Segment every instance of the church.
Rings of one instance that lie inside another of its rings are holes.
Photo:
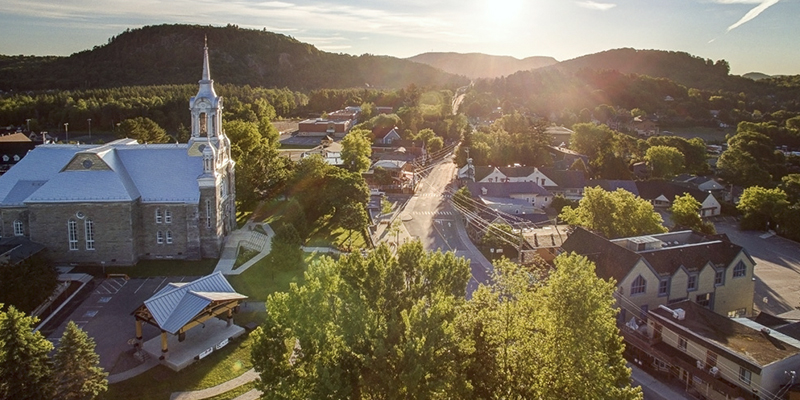
[[[222,130],[223,99],[216,94],[209,70],[208,45],[204,47],[203,69],[198,92],[189,102],[191,117],[191,138],[184,144],[143,144],[131,139],[119,139],[103,145],[47,144],[37,146],[0,178],[0,232],[3,237],[26,237],[45,246],[45,254],[55,263],[91,265],[132,265],[143,259],[185,259],[216,258],[220,256],[225,237],[236,225],[234,161],[230,158],[230,142]]]

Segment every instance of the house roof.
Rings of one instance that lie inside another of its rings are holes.
[[[610,192],[615,191],[618,189],[622,189],[627,191],[639,197],[639,192],[635,181],[629,180],[590,180],[587,186],[592,187],[598,186],[605,190]]]
[[[515,199],[503,197],[478,196],[479,199],[486,205],[490,207],[497,206],[514,206],[531,208],[533,207],[527,200],[523,199]]]
[[[387,160],[380,160],[373,164],[373,168],[380,167],[389,170],[398,170],[404,168],[407,163],[406,161],[396,160],[391,160],[385,159]]]
[[[638,254],[621,246],[615,245],[608,240],[581,227],[576,227],[564,242],[561,247],[568,252],[574,252],[578,254],[586,256],[589,260],[595,263],[597,276],[606,280],[613,278],[619,281],[627,275],[640,258]]]
[[[584,188],[586,185],[586,181],[584,173],[580,171],[561,170],[550,168],[538,168],[542,173],[553,181],[560,189],[569,188]]]
[[[515,194],[531,194],[545,196],[551,195],[548,191],[535,183],[531,182],[468,182],[467,186],[470,192],[474,196],[485,196],[498,198],[505,197],[509,197]],[[484,193],[483,189],[487,191]]]
[[[24,134],[20,132],[11,134],[0,136],[0,143],[23,142],[27,143],[31,143],[33,141],[29,137]]]
[[[195,203],[199,201],[200,193],[197,179],[203,172],[202,157],[189,157],[187,144],[141,144],[129,139],[123,139],[103,145],[44,145],[38,146],[0,178],[0,206],[19,206],[29,202],[103,202],[132,201],[138,199],[145,203],[154,202]],[[66,168],[73,158],[81,156],[97,156],[110,168],[106,170],[87,169],[79,170]]]
[[[671,202],[675,199],[676,196],[681,196],[687,193],[689,194],[701,203],[709,196],[709,194],[694,188],[688,187],[677,183],[660,180],[652,180],[650,181],[636,181],[636,184],[640,197],[647,200],[653,200],[663,195],[667,199]]]
[[[396,134],[400,135],[396,132],[397,127],[375,127],[377,128],[373,128],[372,132],[375,139],[378,140],[384,139],[390,132],[395,131],[395,135]]]
[[[188,283],[168,284],[157,293],[143,302],[161,329],[173,334],[177,333],[181,328],[193,319],[211,303],[215,301],[244,300],[248,297],[236,292],[221,273],[218,271],[212,274]]]
[[[0,239],[0,256],[7,256],[9,261],[13,264],[18,263],[44,250],[45,246],[39,243],[32,241],[26,237],[22,236],[14,236]]]
[[[487,166],[475,166],[474,169],[474,178],[476,182],[481,180],[485,178],[495,170],[495,167]]]
[[[682,266],[690,271],[699,271],[709,263],[719,267],[727,267],[736,256],[742,251],[742,247],[731,243],[718,240],[704,243],[681,245],[674,247],[668,247],[657,250],[641,252],[639,253],[653,268],[658,273],[664,275],[670,275],[674,273]]]
[[[674,330],[681,331],[699,337],[720,353],[727,353],[729,359],[744,367],[759,373],[763,367],[782,360],[800,353],[800,341],[775,331],[766,334],[761,331],[764,326],[745,318],[727,318],[688,300],[669,305],[672,310],[679,308],[685,310],[685,318],[681,320],[676,319],[669,311],[659,308],[649,311],[650,315],[654,316],[664,325]]]

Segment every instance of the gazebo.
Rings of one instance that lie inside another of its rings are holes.
[[[177,282],[168,284],[147,300],[133,312],[136,325],[136,348],[143,346],[151,354],[150,347],[157,349],[156,338],[143,344],[143,322],[152,325],[160,330],[161,353],[159,360],[169,360],[169,334],[176,336],[179,343],[186,341],[186,332],[195,327],[211,325],[211,329],[204,331],[202,335],[193,335],[189,344],[181,346],[181,359],[169,363],[171,368],[179,369],[219,348],[227,344],[227,340],[243,333],[243,329],[232,324],[233,313],[238,310],[240,303],[248,297],[236,292],[230,284],[219,271],[191,282]],[[224,314],[227,322],[214,322],[219,320],[214,318]]]

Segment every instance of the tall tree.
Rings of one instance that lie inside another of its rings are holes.
[[[600,234],[610,239],[624,237],[666,232],[666,228],[662,224],[663,220],[650,203],[621,188],[613,192],[608,192],[599,187],[585,189],[584,197],[580,201],[578,207],[564,207],[559,217],[571,225],[584,227]]]
[[[0,264],[0,303],[13,305],[19,310],[25,313],[31,313],[51,295],[58,285],[57,272],[45,258],[35,255],[17,264],[8,261]]]
[[[564,254],[555,259],[555,270],[547,277],[537,275],[507,261],[497,263],[492,286],[480,286],[457,320],[458,333],[464,338],[463,346],[469,349],[465,376],[473,388],[472,398],[483,399],[509,398],[570,399],[641,399],[641,390],[630,386],[630,372],[622,355],[623,342],[615,323],[614,297],[615,283],[598,279],[594,271],[594,265],[582,256]]]
[[[670,209],[671,217],[677,228],[684,228],[710,234],[716,234],[714,224],[702,220],[700,216],[701,203],[688,193],[682,196],[676,196]]]
[[[33,331],[34,325],[38,322],[37,318],[27,316],[12,305],[6,308],[0,303],[0,399],[28,399],[35,400],[52,398],[51,364],[48,354],[54,347],[39,331]]]
[[[673,147],[659,145],[648,148],[645,157],[651,168],[653,176],[657,178],[668,178],[678,174],[683,170],[684,164],[684,155],[677,149]]]
[[[333,398],[346,399],[391,398],[441,398],[463,391],[464,380],[457,379],[459,350],[451,322],[464,299],[469,270],[468,262],[451,254],[426,253],[418,241],[401,246],[397,256],[392,256],[387,247],[381,246],[366,257],[359,255],[344,256],[337,261],[325,258],[309,266],[304,286],[291,286],[288,292],[270,295],[267,301],[267,316],[265,324],[257,331],[252,353],[255,368],[261,375],[259,386],[266,398],[276,399],[297,398],[312,399]]]
[[[167,134],[165,130],[154,121],[146,117],[135,117],[137,118],[127,119],[121,122],[118,127],[118,132],[119,136],[135,139],[141,143],[168,143],[173,139]]]
[[[59,342],[59,346],[54,358],[54,382],[59,399],[76,400],[87,400],[96,398],[103,392],[107,390],[108,383],[106,378],[108,374],[99,366],[99,357],[95,351],[95,342],[81,329],[72,321],[70,321]]]
[[[362,129],[353,129],[346,135],[342,141],[342,158],[345,168],[352,172],[364,172],[368,170],[371,163],[370,158],[372,150],[370,138],[372,132]]]
[[[744,214],[740,224],[743,229],[755,229],[759,230],[776,229],[776,225],[781,219],[781,215],[789,205],[786,192],[779,188],[768,189],[758,186],[753,186],[745,189],[736,208]]]

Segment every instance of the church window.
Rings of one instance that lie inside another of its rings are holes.
[[[89,219],[84,221],[85,229],[85,234],[86,250],[95,250],[94,230],[93,221]]]
[[[22,221],[18,220],[15,220],[13,224],[14,231],[14,235],[17,236],[23,236],[24,234],[24,229]]]
[[[199,130],[200,136],[207,136],[208,131],[207,130],[207,114],[205,113],[200,113],[199,118]]]
[[[171,231],[169,230],[167,230],[166,233],[166,243],[168,244],[172,244],[173,242],[173,236]]]
[[[165,210],[164,213],[164,219],[165,223],[170,224],[172,221],[172,214],[171,210]]]
[[[8,155],[3,155],[2,158],[4,162],[8,162],[10,158],[9,159]]]
[[[163,244],[164,242],[164,236],[163,232],[159,230],[158,232],[157,230],[157,244]]]
[[[155,222],[158,224],[162,223],[162,213],[160,209],[158,207],[155,211]]]
[[[16,155],[13,156],[13,160],[16,162],[20,160],[20,159],[19,155],[14,154]]]
[[[75,220],[68,220],[68,234],[69,250],[78,250],[78,244],[77,223]]]
[[[207,199],[206,202],[206,215],[207,227],[210,228],[211,226],[211,209],[210,200]]]

